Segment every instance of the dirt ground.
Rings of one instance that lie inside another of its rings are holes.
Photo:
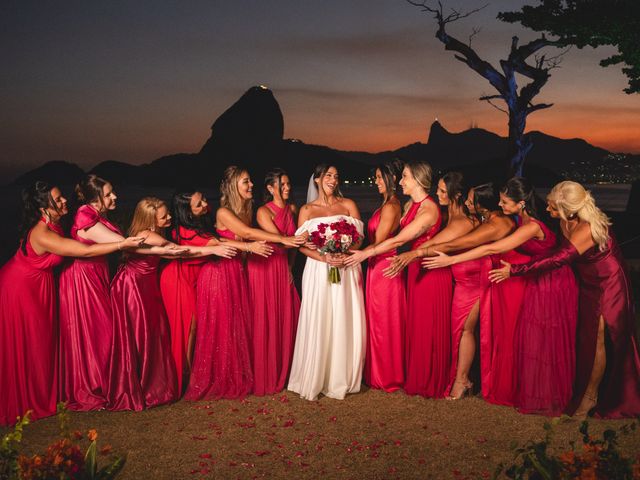
[[[512,447],[544,436],[543,424],[547,418],[520,414],[510,408],[491,405],[476,397],[456,401],[432,400],[408,396],[401,392],[391,394],[365,389],[362,393],[350,395],[343,402],[322,397],[318,402],[308,402],[291,393],[262,397],[251,396],[242,401],[181,402],[141,412],[80,412],[71,414],[71,430],[98,429],[100,447],[111,445],[114,452],[127,455],[127,463],[119,479],[205,479],[302,478],[371,479],[490,478],[499,463],[512,461]],[[28,453],[43,449],[58,433],[57,419],[53,417],[35,422],[26,428],[25,443]],[[562,418],[555,428],[553,447],[561,451],[568,450],[572,440],[580,444],[579,421]],[[621,438],[621,451],[634,456],[640,454],[640,430]],[[592,420],[589,429],[598,434],[607,428],[618,428],[629,422]]]

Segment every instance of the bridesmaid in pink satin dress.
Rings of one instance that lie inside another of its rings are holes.
[[[60,372],[60,396],[70,410],[97,410],[106,408],[109,379],[109,365],[113,332],[113,321],[109,291],[110,278],[106,255],[85,259],[77,259],[64,268],[60,276]],[[84,203],[76,212],[71,232],[71,238],[88,245],[123,239],[120,229],[105,218],[106,212],[115,209],[117,198],[110,183],[94,175],[88,175],[76,188],[80,202]]]
[[[88,246],[64,237],[58,222],[67,212],[66,200],[57,187],[51,187],[45,182],[37,182],[23,192],[24,209],[21,234],[22,238],[19,250],[0,270],[0,392],[0,425],[13,425],[18,417],[31,410],[31,420],[53,415],[56,411],[58,380],[57,364],[58,350],[58,321],[56,296],[53,269],[62,263],[64,256],[78,256],[87,257],[103,255],[140,244],[140,239],[127,239],[122,242]]]
[[[197,292],[197,317],[198,321],[192,373],[185,398],[191,400],[226,398],[241,398],[250,393],[254,386],[251,355],[252,333],[252,321],[246,272],[241,257],[208,262],[203,266],[198,279]],[[225,171],[221,187],[221,206],[216,213],[216,229],[221,238],[268,241],[294,247],[303,243],[305,239],[269,233],[249,226],[251,220],[252,184],[248,172],[236,166],[229,166]]]
[[[565,412],[578,417],[586,417],[591,410],[600,418],[634,417],[640,415],[640,358],[636,341],[636,330],[631,289],[620,251],[614,239],[609,232],[610,221],[596,205],[592,195],[576,182],[566,181],[556,185],[548,195],[548,210],[553,217],[560,217],[562,230],[565,239],[558,250],[550,256],[538,259],[526,265],[510,265],[492,272],[492,280],[500,282],[511,275],[539,275],[571,263],[576,271],[579,284],[579,311],[576,348],[577,358],[576,378],[572,398]]]
[[[300,298],[294,284],[289,264],[289,254],[290,250],[273,245],[274,253],[269,257],[250,256],[247,263],[248,281],[252,314],[252,355],[254,380],[253,395],[267,395],[282,391],[286,385],[293,354],[300,303]],[[288,175],[280,168],[267,173],[265,180],[266,198],[273,199],[257,210],[257,221],[260,228],[271,233],[289,236],[294,235],[296,228],[294,217],[296,211],[295,206],[288,203],[291,186]]]
[[[388,265],[388,259],[396,254],[397,250],[393,249],[385,253],[371,257],[368,261],[365,296],[367,327],[367,335],[366,356],[364,368],[364,380],[370,387],[392,392],[401,388],[404,383],[404,321],[406,313],[406,294],[403,276],[388,279],[381,274]],[[400,203],[395,193],[397,181],[401,171],[401,165],[386,163],[378,166],[375,171],[375,182],[383,199],[383,205],[374,212],[367,225],[368,238],[371,245],[379,244],[397,232],[402,212]]]
[[[547,415],[560,415],[570,399],[575,367],[575,334],[577,311],[577,286],[571,269],[566,267],[547,275],[528,280],[515,334],[517,389],[514,405],[523,413],[535,413]],[[514,233],[499,241],[473,249],[465,253],[450,257],[444,254],[426,261],[429,268],[439,268],[488,255],[500,253],[516,248],[528,255],[544,255],[555,248],[556,238],[552,231],[537,218],[534,189],[526,179],[513,177],[500,193],[500,204],[505,214],[517,214],[519,226]]]
[[[407,394],[436,398],[443,398],[448,385],[451,361],[450,332],[451,303],[453,287],[450,269],[444,269],[433,272],[421,271],[419,263],[413,262],[408,266],[407,281],[407,315],[405,335],[405,380],[404,389]],[[412,201],[400,223],[402,228],[396,236],[389,238],[381,243],[353,253],[345,263],[349,265],[354,265],[365,259],[378,254],[384,253],[411,241],[411,250],[416,249],[435,235],[440,229],[442,218],[438,205],[428,194],[431,184],[431,167],[426,163],[418,162],[405,165],[400,183],[404,193],[410,196]]]
[[[171,348],[176,368],[179,395],[184,392],[188,384],[192,364],[197,324],[196,306],[197,283],[201,269],[208,260],[200,255],[191,254],[186,258],[181,258],[170,261],[162,270],[160,276],[160,290],[170,326]],[[210,211],[207,201],[197,189],[175,193],[172,202],[172,213],[173,225],[171,231],[171,240],[181,247],[200,250],[214,248],[222,243],[214,235],[209,216]],[[244,251],[250,251],[258,255],[268,256],[273,248],[260,242],[246,243],[226,240],[225,244]]]

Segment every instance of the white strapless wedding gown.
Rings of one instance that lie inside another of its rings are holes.
[[[347,393],[359,392],[360,388],[365,354],[366,328],[362,270],[360,266],[340,269],[341,283],[331,285],[328,280],[328,264],[307,257],[302,280],[302,300],[288,389],[300,394],[303,399],[316,400],[319,394],[336,399],[343,399]],[[315,231],[320,223],[332,223],[343,218],[354,225],[363,236],[363,223],[359,220],[343,215],[312,218],[300,226],[296,234],[306,231]]]

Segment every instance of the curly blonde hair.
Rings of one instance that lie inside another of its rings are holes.
[[[548,194],[547,199],[556,203],[557,209],[561,218],[566,221],[576,217],[590,224],[591,234],[600,251],[605,250],[609,237],[609,227],[611,223],[610,219],[596,206],[595,201],[591,193],[580,184],[572,181],[563,181],[554,186],[550,193]]]
[[[243,200],[238,190],[238,182],[244,173],[248,173],[246,169],[233,165],[225,169],[220,186],[221,197],[220,202],[221,207],[227,208],[247,224],[251,223],[252,214],[253,200]]]

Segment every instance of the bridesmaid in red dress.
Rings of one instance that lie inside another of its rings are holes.
[[[449,374],[451,362],[450,343],[450,322],[453,287],[450,269],[443,269],[431,272],[420,269],[420,265],[414,262],[409,265],[407,276],[407,315],[405,335],[405,393],[435,398],[443,398],[449,382]],[[396,236],[389,238],[378,245],[371,245],[365,249],[353,253],[345,263],[349,265],[354,265],[367,258],[387,252],[409,242],[413,251],[430,239],[439,231],[442,221],[440,210],[436,203],[428,194],[431,184],[432,171],[429,164],[422,162],[405,165],[400,183],[405,194],[411,196],[411,202],[400,223],[402,228]]]
[[[565,267],[527,280],[526,290],[515,334],[517,389],[515,404],[522,413],[535,413],[547,415],[560,415],[570,401],[575,370],[575,338],[577,311],[577,285],[571,268]],[[517,216],[519,226],[514,233],[501,240],[452,257],[443,254],[426,261],[429,268],[437,268],[517,248],[530,256],[545,256],[555,248],[556,240],[555,234],[537,218],[534,189],[526,179],[513,177],[500,193],[500,204],[504,213]]]
[[[197,284],[197,317],[198,321],[193,364],[189,385],[185,396],[186,400],[195,400],[219,398],[240,398],[250,393],[253,387],[253,378],[251,354],[252,324],[248,285],[245,269],[241,258],[235,258],[209,261],[202,267]],[[216,230],[220,237],[230,240],[255,240],[272,242],[295,247],[305,242],[305,237],[293,237],[270,233],[249,226],[251,221],[252,185],[248,172],[236,166],[229,166],[225,171],[221,187],[221,206],[216,213]]]
[[[178,383],[178,391],[182,394],[188,384],[190,371],[191,371],[196,328],[196,300],[197,280],[203,265],[207,262],[207,258],[191,256],[170,261],[161,271],[160,280],[160,290],[170,326],[171,338],[171,349],[176,367]],[[220,245],[220,240],[213,235],[213,228],[209,216],[209,206],[202,193],[196,190],[177,192],[172,199],[172,215],[173,223],[170,237],[173,242],[182,247],[214,247]],[[269,256],[272,250],[270,246],[260,242],[246,243],[227,241],[228,245],[263,256]]]
[[[111,284],[111,301],[114,323],[114,336],[110,367],[110,386],[108,392],[109,410],[141,410],[177,400],[179,395],[175,365],[171,351],[169,324],[160,294],[158,273],[159,255],[126,254],[126,261],[119,269]],[[167,253],[188,252],[192,255],[213,254],[229,257],[235,255],[235,248],[228,246],[200,247],[196,250],[181,248],[165,239],[162,234],[170,224],[170,216],[164,202],[156,198],[148,197],[141,200],[136,207],[129,231],[145,239],[145,245],[158,248],[167,248]]]
[[[503,282],[504,302],[496,302],[503,297],[499,292],[494,292],[488,282],[487,274],[491,264],[489,257],[462,263],[463,268],[459,270],[457,265],[452,268],[456,280],[452,310],[452,338],[453,360],[451,381],[458,381],[451,386],[448,399],[459,399],[470,387],[469,372],[476,350],[475,325],[480,321],[480,375],[483,398],[496,403],[494,394],[498,389],[506,391],[500,398],[507,399],[512,404],[515,387],[515,376],[511,374],[500,379],[500,383],[490,381],[496,376],[498,371],[512,373],[514,369],[513,352],[513,338],[521,297],[512,286],[520,282]],[[499,209],[497,195],[492,184],[483,184],[470,189],[465,204],[469,212],[478,218],[479,224],[471,232],[443,243],[439,240],[449,227],[416,250],[404,253],[393,259],[392,264],[385,274],[394,275],[416,258],[435,255],[435,251],[446,253],[464,251],[486,243],[502,239],[511,233],[515,226],[514,222]],[[509,310],[494,309],[495,305],[510,302],[517,307]]]
[[[31,420],[45,417],[56,413],[58,378],[57,366],[58,346],[57,305],[53,269],[62,263],[64,256],[92,257],[109,254],[121,249],[137,246],[142,239],[130,238],[123,241],[90,246],[65,238],[58,223],[61,217],[67,213],[66,200],[59,189],[40,181],[23,191],[24,208],[21,229],[21,245],[15,256],[0,269],[0,392],[0,425],[13,425],[18,417],[31,410]]]
[[[511,275],[539,274],[571,263],[578,274],[579,288],[579,311],[577,333],[577,349],[576,376],[572,399],[565,412],[578,417],[586,417],[591,410],[600,418],[634,417],[640,415],[640,361],[636,339],[636,331],[630,284],[618,246],[609,232],[610,221],[596,205],[592,195],[576,182],[564,181],[555,186],[548,196],[548,210],[553,217],[561,219],[562,231],[565,239],[561,246],[554,254],[525,265],[511,265],[492,271],[492,280],[501,281]]]
[[[293,257],[289,257],[290,250],[274,245],[274,254],[267,258],[252,256],[247,261],[248,282],[253,321],[252,334],[253,339],[252,352],[254,383],[253,394],[258,395],[267,395],[282,391],[285,387],[293,354],[300,303],[300,299],[294,284],[290,266]],[[265,180],[266,200],[272,199],[257,210],[257,221],[260,228],[268,232],[289,236],[294,235],[296,228],[294,216],[297,212],[295,206],[288,203],[291,187],[288,175],[280,168],[267,173]]]
[[[368,261],[365,296],[366,304],[367,333],[366,356],[364,370],[364,382],[371,387],[391,392],[402,388],[404,381],[404,321],[406,313],[406,292],[403,277],[385,278],[381,273],[388,264],[388,259],[395,254],[397,250],[393,249],[383,254],[371,257]],[[367,225],[369,241],[371,245],[377,245],[397,233],[402,213],[401,205],[395,192],[402,166],[394,163],[386,163],[378,166],[375,171],[375,182],[383,199],[382,206],[374,212]]]

